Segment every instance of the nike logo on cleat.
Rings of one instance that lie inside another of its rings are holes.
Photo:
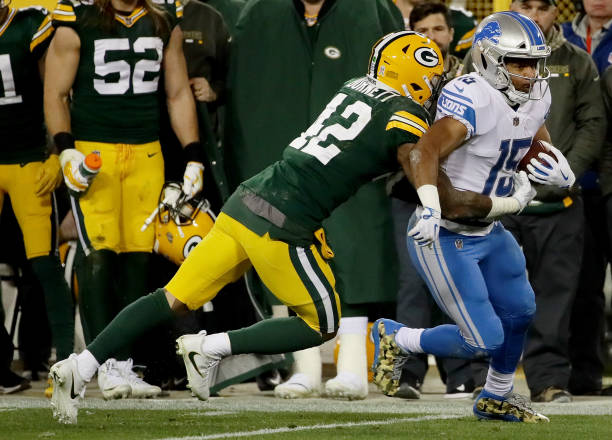
[[[194,352],[190,352],[188,355],[188,357],[197,373],[202,377],[203,377],[202,373],[199,370],[194,359],[196,354],[198,353]]]
[[[71,399],[74,399],[78,397],[79,395],[74,393],[74,375],[72,372],[72,377],[71,386],[70,395]]]

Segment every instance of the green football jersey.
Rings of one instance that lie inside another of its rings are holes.
[[[43,106],[43,90],[38,63],[48,47],[53,31],[49,14],[44,8],[33,7],[20,9],[10,8],[7,17],[0,25],[0,138],[0,164],[23,163],[44,160],[46,153],[46,135],[44,127]]]
[[[243,194],[242,201],[251,211],[282,229],[289,224],[299,227],[293,229],[310,233],[321,227],[321,222],[328,217],[332,211],[356,192],[361,186],[377,177],[398,169],[397,148],[404,143],[416,143],[428,127],[428,115],[424,108],[412,100],[386,88],[379,88],[368,76],[347,81],[313,124],[284,150],[282,159],[243,183],[237,192]],[[231,207],[224,210],[232,217],[235,213]]]
[[[116,14],[111,24],[105,23],[99,8],[92,0],[60,0],[53,14],[54,27],[69,26],[77,32],[81,45],[78,69],[73,85],[71,109],[71,126],[73,134],[77,140],[133,144],[140,144],[155,141],[159,136],[159,99],[160,75],[164,50],[169,40],[170,32],[156,32],[154,18],[142,7],[138,7],[129,15]],[[164,9],[169,31],[173,29],[182,15],[182,4],[173,0],[155,0]]]

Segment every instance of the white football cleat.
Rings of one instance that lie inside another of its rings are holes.
[[[215,376],[221,357],[215,354],[203,352],[203,343],[206,336],[206,331],[202,331],[197,334],[189,334],[179,337],[176,341],[177,354],[182,356],[186,369],[188,382],[187,386],[198,399],[203,400],[207,400],[210,395],[210,385]]]
[[[151,398],[159,396],[162,391],[160,387],[150,384],[145,381],[132,369],[133,365],[133,360],[130,358],[125,361],[117,361],[116,364],[123,378],[129,385],[131,389],[130,397],[135,398]]]
[[[77,354],[71,354],[68,358],[54,364],[51,368],[49,373],[49,377],[52,381],[53,387],[53,393],[51,399],[51,403],[53,411],[53,417],[57,419],[60,423],[69,424],[76,424],[78,412],[77,405],[84,396],[86,384],[79,374],[77,366]]]
[[[309,376],[303,373],[295,373],[285,382],[279,385],[274,388],[274,393],[277,398],[294,399],[316,397],[320,395],[318,387],[314,386]]]
[[[103,396],[104,400],[120,399],[130,397],[132,389],[130,385],[126,379],[124,378],[116,360],[112,358],[110,358],[98,368],[98,384]]]
[[[333,398],[345,398],[349,400],[362,400],[366,398],[368,394],[368,388],[367,379],[365,382],[355,374],[344,371],[346,372],[341,372],[334,378],[327,381],[325,385],[325,396]]]

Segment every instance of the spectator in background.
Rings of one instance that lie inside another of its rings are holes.
[[[14,347],[2,320],[0,323],[0,394],[10,394],[19,392],[31,388],[30,381],[22,377],[11,370],[11,363],[13,359]],[[4,318],[3,314],[0,314],[0,317]]]
[[[436,306],[425,283],[412,264],[406,245],[406,233],[409,220],[419,202],[416,192],[403,173],[399,173],[400,180],[393,184],[391,191],[392,212],[394,221],[395,241],[399,264],[399,271],[396,320],[410,327],[425,328],[442,319],[446,322],[450,322]],[[442,2],[421,2],[410,11],[410,28],[431,38],[439,47],[444,59],[445,82],[461,75],[463,68],[461,60],[448,52],[454,34],[449,10]],[[476,383],[473,377],[470,360],[450,358],[438,359],[441,376],[446,380],[446,396],[450,398],[471,397],[476,385],[482,386],[485,382],[488,365],[484,365],[480,380]],[[420,391],[428,366],[426,353],[410,357],[403,367],[399,389],[394,397],[410,399],[420,398]]]
[[[570,351],[576,349],[575,342],[570,343],[570,318],[577,291],[584,244],[584,213],[582,197],[574,191],[536,184],[537,194],[533,202],[518,216],[507,216],[502,222],[515,236],[524,249],[530,281],[536,296],[536,314],[528,334],[523,357],[523,364],[532,400],[536,402],[568,402],[572,400],[570,392],[570,373],[574,378],[577,365],[570,361]],[[552,51],[546,64],[551,74],[549,83],[553,104],[546,122],[553,144],[566,156],[573,171],[579,180],[599,156],[605,133],[606,122],[596,67],[586,52],[570,43],[564,38],[559,25],[554,23],[558,13],[555,0],[514,0],[509,8],[534,20],[542,30]],[[581,320],[591,320],[594,316],[584,316]],[[571,389],[578,394],[582,394],[581,390]]]
[[[320,110],[346,80],[363,74],[363,60],[369,56],[373,43],[384,34],[403,29],[401,14],[390,0],[255,0],[249,2],[242,11],[233,40],[229,81],[225,155],[226,167],[230,181],[234,185],[252,176],[277,160],[285,146],[302,130],[316,119]],[[351,199],[336,210],[324,225],[330,243],[337,252],[331,264],[336,275],[336,287],[343,302],[343,315],[340,325],[340,349],[338,363],[338,376],[327,384],[326,393],[353,398],[363,398],[367,395],[366,335],[368,318],[364,303],[395,300],[396,280],[395,253],[393,249],[390,205],[382,180],[365,186]],[[294,376],[276,388],[276,396],[289,398],[319,395],[321,379],[321,362],[319,348],[315,347],[295,353]]]
[[[198,0],[212,7],[221,14],[230,33],[233,35],[235,31],[235,27],[242,9],[246,3],[246,0]]]
[[[608,66],[601,76],[602,89],[608,124],[607,136],[602,151],[602,160],[599,168],[600,172],[600,183],[602,195],[605,203],[605,214],[607,237],[608,256],[612,247],[612,141],[612,100],[612,66]],[[601,377],[603,369],[601,347],[601,340],[599,336],[593,341],[589,341],[591,363],[591,374],[587,371],[582,373],[594,379],[592,385],[596,386],[601,384]],[[608,387],[601,390],[601,395],[612,395],[612,387]],[[605,307],[605,298],[597,297],[604,300],[600,303],[602,311]],[[602,329],[598,327],[598,336],[602,335]],[[601,311],[597,309],[597,317],[600,317]],[[592,389],[597,395],[597,388]],[[608,324],[608,332],[612,326]]]
[[[49,153],[43,119],[43,88],[41,78],[44,67],[44,57],[53,34],[50,18],[46,10],[39,8],[16,9],[8,6],[5,1],[0,8],[0,52],[2,56],[2,64],[0,106],[0,137],[2,145],[0,149],[0,212],[4,197],[8,196],[24,238],[26,256],[37,279],[43,287],[47,313],[52,331],[53,341],[60,359],[72,352],[74,340],[74,324],[72,296],[64,277],[57,250],[57,206],[53,192],[62,182],[60,163],[56,151]],[[31,365],[35,378],[37,365]]]
[[[599,182],[600,178],[608,179],[600,175],[597,164],[589,169],[579,180],[582,190],[586,219],[584,253],[577,296],[573,306],[571,322],[570,354],[572,362],[572,372],[570,382],[570,390],[576,394],[591,394],[600,392],[604,365],[601,344],[604,329],[605,299],[603,291],[606,267],[610,259],[610,251],[607,247],[609,233],[605,221],[606,205]],[[563,32],[568,41],[585,50],[591,55],[601,75],[612,62],[612,0],[582,0],[584,12],[577,15],[572,22],[562,23]]]
[[[449,53],[462,59],[471,47],[473,39],[474,32],[476,28],[477,22],[472,13],[464,8],[455,6],[451,4],[448,8],[450,13],[452,27],[454,31],[452,40],[449,49]],[[440,0],[394,0],[394,2],[401,12],[404,19],[406,29],[410,29],[410,13],[415,6],[426,3],[445,3]]]
[[[612,24],[612,1],[608,0],[583,0],[584,13],[577,14],[573,21],[564,23],[562,26],[563,32],[568,41],[587,51],[593,58],[599,72],[602,73],[612,62],[612,31],[610,31]]]

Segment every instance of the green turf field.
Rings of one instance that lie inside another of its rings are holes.
[[[148,400],[129,400],[107,402],[95,397],[85,399],[80,409],[78,425],[60,425],[52,417],[48,400],[37,397],[0,397],[0,440],[41,439],[82,439],[86,440],[109,439],[180,439],[185,440],[235,438],[278,439],[463,439],[518,439],[522,440],[563,439],[584,439],[589,440],[612,439],[612,400],[600,397],[580,398],[569,404],[539,404],[534,407],[551,418],[550,424],[531,425],[496,422],[480,422],[471,416],[471,404],[470,400],[450,401],[439,395],[425,395],[419,401],[407,401],[389,398],[373,393],[365,400],[356,402],[336,401],[322,398],[290,401],[276,399],[269,393],[258,393],[247,387],[247,392],[237,392],[205,402],[187,398],[182,394],[175,398]]]
[[[544,425],[530,425],[495,422],[479,422],[471,417],[413,414],[376,414],[303,412],[265,413],[254,411],[233,413],[199,410],[85,410],[79,416],[79,423],[74,426],[59,425],[52,418],[49,410],[38,409],[4,411],[0,413],[1,438],[15,440],[49,438],[66,440],[87,439],[185,439],[244,438],[277,439],[362,439],[377,438],[381,439],[408,438],[428,439],[433,438],[466,439],[490,438],[501,439],[612,439],[612,421],[609,416],[551,416],[551,423]]]

